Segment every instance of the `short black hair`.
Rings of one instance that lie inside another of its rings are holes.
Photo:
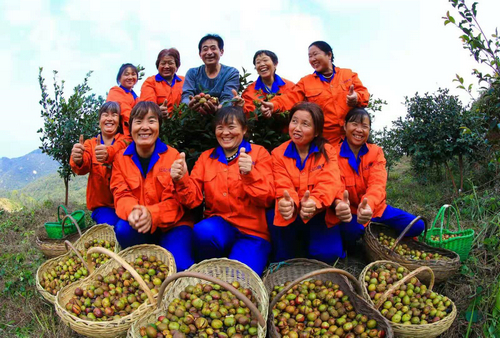
[[[216,40],[218,45],[219,50],[223,50],[224,46],[224,42],[222,38],[219,35],[215,34],[208,34],[201,38],[201,39],[199,42],[198,47],[200,54],[201,52],[202,44],[206,41],[210,39]]]
[[[132,68],[132,71],[133,69],[138,76],[138,71],[136,66],[130,63],[125,63],[124,65],[123,63],[119,70],[116,78],[117,84],[120,84],[120,79],[123,74],[127,68]]]
[[[371,128],[371,117],[369,113],[363,108],[356,107],[351,109],[348,113],[345,118],[345,125],[350,122],[356,122],[361,123],[364,119],[364,117],[368,117],[369,123]]]
[[[309,47],[315,46],[321,50],[326,54],[328,54],[328,52],[331,52],[332,54],[331,61],[334,62],[334,55],[332,49],[330,45],[324,41],[314,41]]]
[[[160,127],[161,127],[162,121],[162,115],[161,111],[159,107],[156,103],[149,101],[143,101],[137,103],[132,110],[130,114],[129,123],[129,128],[131,132],[133,120],[139,118],[144,118],[148,113],[150,111],[156,114],[159,122]]]
[[[243,129],[247,128],[247,120],[246,116],[241,107],[235,106],[225,106],[218,110],[213,120],[213,125],[214,129],[221,124],[225,124],[229,123],[234,120],[238,121],[242,128]]]
[[[273,52],[268,50],[260,50],[256,52],[253,58],[253,63],[255,66],[256,59],[259,55],[264,54],[271,58],[272,61],[274,65],[277,65],[278,63],[278,59],[277,55]]]

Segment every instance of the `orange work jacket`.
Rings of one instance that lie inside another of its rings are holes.
[[[348,69],[344,69],[336,67],[335,69],[336,73],[330,82],[322,81],[317,74],[311,74],[304,77],[290,90],[285,94],[274,98],[270,101],[274,104],[274,108],[280,111],[290,110],[297,102],[305,101],[317,103],[323,110],[325,119],[324,130],[323,135],[332,145],[336,145],[345,134],[343,127],[345,117],[351,108],[347,104],[347,96],[351,85],[354,85],[354,89],[358,95],[358,107],[366,107],[369,100],[369,94],[367,89],[363,85],[359,79],[357,74]]]
[[[161,140],[157,139],[154,152],[151,157],[148,171],[144,178],[137,153],[135,149],[135,143],[130,144],[127,148],[116,156],[113,166],[111,181],[111,190],[114,196],[116,213],[121,219],[127,220],[130,213],[135,205],[143,205],[148,209],[152,217],[151,233],[155,232],[158,227],[164,231],[179,225],[192,225],[192,221],[185,215],[184,209],[174,196],[172,192],[173,185],[170,174],[171,164],[180,156],[177,150],[164,144]]]
[[[373,212],[373,218],[377,217],[381,217],[386,208],[386,183],[387,181],[386,162],[382,148],[374,144],[366,144],[359,150],[359,165],[354,155],[350,149],[346,139],[342,143],[337,146],[337,150],[339,161],[339,166],[342,180],[349,195],[350,206],[352,214],[357,214],[358,205],[367,197],[368,203]]]
[[[341,182],[339,168],[337,162],[337,155],[334,148],[329,144],[325,144],[325,149],[327,153],[329,161],[322,155],[316,161],[315,154],[320,150],[312,143],[309,155],[306,159],[302,169],[299,170],[300,158],[293,142],[289,140],[272,151],[274,177],[276,193],[275,216],[274,225],[279,226],[286,226],[292,223],[299,214],[300,203],[306,191],[310,190],[310,198],[314,200],[319,211],[326,209],[326,215],[325,220],[329,228],[340,221],[330,207],[336,198],[342,198],[343,186]],[[283,219],[278,209],[278,202],[283,196],[284,190],[287,190],[295,204],[295,216],[288,220]],[[304,221],[306,224],[309,220]]]
[[[84,152],[82,165],[78,166],[71,156],[70,161],[70,165],[74,173],[78,175],[85,175],[89,172],[86,195],[87,209],[94,210],[99,207],[110,207],[114,208],[113,196],[110,190],[111,167],[116,153],[125,148],[129,143],[128,138],[121,134],[116,134],[112,145],[107,147],[108,153],[108,158],[106,163],[98,162],[95,155],[95,148],[97,145],[97,137],[88,139],[84,143]]]
[[[245,147],[247,153],[251,156],[254,163],[251,172],[245,175],[240,174],[238,162],[238,158],[227,163],[222,148],[218,147],[215,151],[217,158],[213,155],[214,149],[208,150],[201,154],[190,175],[186,175],[175,184],[176,195],[181,203],[188,208],[193,208],[201,204],[205,195],[205,217],[219,216],[234,226],[243,233],[265,239],[270,240],[265,214],[265,208],[270,207],[274,199],[274,191],[271,156],[264,147],[243,140],[239,147]]]
[[[255,111],[256,107],[254,101],[262,101],[267,94],[261,89],[256,89],[256,86],[261,87],[259,82],[260,76],[259,79],[248,86],[243,92],[241,96],[245,100],[244,109],[245,114],[249,117],[251,112]],[[295,84],[287,79],[279,78],[279,83],[277,86],[279,90],[274,93],[270,93],[273,95],[280,95],[284,93],[293,88]],[[275,83],[277,79],[279,77],[275,74]],[[274,83],[272,89],[274,88]]]
[[[159,74],[155,76],[148,77],[143,84],[141,88],[141,93],[139,101],[151,101],[161,105],[167,100],[168,112],[172,113],[174,105],[178,105],[181,101],[183,82],[184,84],[184,77],[180,76],[174,75],[174,79],[172,82],[172,86],[167,83]]]
[[[124,88],[120,86],[115,86],[110,89],[107,97],[106,102],[112,101],[116,102],[120,105],[123,134],[130,137],[129,122],[130,114],[133,108],[138,101],[138,97],[133,90],[129,91]]]

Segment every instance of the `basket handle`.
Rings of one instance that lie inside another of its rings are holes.
[[[415,276],[421,272],[423,271],[427,271],[431,274],[431,279],[429,285],[428,290],[432,291],[432,290],[434,286],[435,277],[433,272],[432,269],[427,266],[421,266],[410,273],[397,282],[395,283],[383,294],[375,305],[375,309],[379,310],[379,308],[385,301],[389,296],[392,293],[404,283],[409,279]]]
[[[265,326],[266,322],[262,315],[256,306],[244,295],[230,284],[215,277],[205,274],[197,272],[189,271],[185,271],[183,272],[177,273],[167,277],[163,282],[159,290],[157,303],[157,307],[160,308],[163,296],[167,286],[172,282],[180,278],[187,277],[191,277],[200,279],[215,283],[234,294],[239,300],[243,301],[246,305],[256,317],[260,326],[263,327]]]
[[[62,204],[58,206],[57,213],[57,217],[59,224],[61,221],[61,215],[60,217],[61,208],[64,212],[64,215],[68,215],[69,214],[66,208],[63,204]]]
[[[446,204],[441,207],[432,224],[431,230],[432,229],[434,229],[436,223],[440,218],[440,242],[442,242],[442,240],[443,226],[445,222],[444,219],[446,216],[446,212],[448,209],[448,214],[446,220],[446,226],[445,230],[449,228],[450,218],[452,211],[456,218],[458,231],[461,231],[461,228],[459,220],[458,212],[455,207],[452,206],[452,205]]]
[[[95,253],[101,253],[105,254],[114,259],[124,267],[128,271],[129,271],[134,278],[140,285],[148,297],[150,303],[154,306],[157,305],[155,301],[154,296],[149,288],[142,278],[133,267],[128,264],[125,260],[113,252],[104,248],[100,247],[91,247],[87,252],[87,260],[89,267],[89,276],[94,270],[94,266],[92,263],[90,254]]]
[[[395,249],[398,244],[407,232],[411,229],[413,225],[417,223],[418,220],[422,219],[424,223],[424,238],[426,238],[427,231],[428,227],[428,224],[427,219],[421,216],[418,216],[410,222],[407,227],[403,230],[399,236],[395,241],[393,245],[390,249],[391,252],[394,252]]]
[[[294,286],[302,281],[318,275],[329,273],[335,273],[340,274],[348,278],[355,286],[357,294],[361,294],[361,286],[359,282],[353,275],[346,271],[340,269],[330,268],[326,268],[324,269],[316,270],[306,274],[296,279],[282,289],[273,299],[270,304],[269,309],[271,311],[284,294]]]
[[[70,250],[74,252],[78,258],[82,261],[82,263],[89,273],[90,273],[88,264],[87,263],[80,254],[78,250],[72,245],[72,243],[67,240],[65,240],[64,243],[67,250],[70,251]]]
[[[64,225],[66,221],[66,219],[70,219],[73,224],[75,225],[80,237],[82,236],[82,233],[78,224],[74,218],[69,214],[66,214],[63,218],[61,224],[62,235],[64,238]]]

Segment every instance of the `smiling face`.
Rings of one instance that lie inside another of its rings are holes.
[[[223,54],[223,50],[219,49],[219,47],[217,41],[213,39],[209,39],[205,41],[204,41],[201,47],[200,56],[205,65],[214,65],[219,63],[220,58]]]
[[[344,125],[344,128],[346,132],[346,138],[350,146],[358,148],[365,144],[368,139],[370,132],[371,127],[369,117],[364,115],[361,121],[351,121]]]
[[[117,133],[119,126],[120,116],[121,115],[117,112],[106,111],[101,114],[99,122],[99,126],[102,134],[108,137],[112,137]]]
[[[174,75],[177,71],[178,67],[177,69],[176,63],[174,57],[173,57],[169,55],[165,55],[160,61],[158,65],[158,71],[161,76],[168,81],[170,81],[173,79]]]
[[[135,70],[129,67],[130,68],[125,69],[125,70],[122,74],[119,81],[121,85],[125,88],[129,90],[131,90],[138,80],[138,75]]]
[[[291,118],[289,125],[289,133],[291,140],[295,143],[298,148],[308,147],[312,140],[318,135],[312,118],[311,113],[305,110],[297,110]]]
[[[332,61],[331,60],[332,56],[331,52],[326,53],[313,44],[309,49],[309,62],[312,67],[319,73],[327,73],[333,69]]]
[[[272,60],[269,56],[263,53],[262,53],[255,58],[255,67],[260,77],[264,79],[275,77],[274,76],[276,69],[277,64],[275,65]]]
[[[247,129],[242,127],[240,123],[234,117],[230,117],[229,121],[220,123],[216,126],[215,131],[216,137],[219,144],[223,149],[226,156],[230,156],[236,153],[237,150],[242,141]]]
[[[150,150],[154,150],[154,146],[159,134],[160,125],[159,120],[157,114],[150,110],[143,118],[136,117],[134,118],[130,127],[131,129],[131,135],[137,147],[142,149],[146,153]]]

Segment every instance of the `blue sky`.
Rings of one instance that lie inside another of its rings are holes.
[[[155,61],[158,53],[162,48],[175,47],[181,52],[181,66],[177,74],[184,75],[188,69],[201,64],[197,49],[198,40],[208,32],[219,33],[225,39],[225,52],[220,62],[239,68],[244,67],[252,72],[252,80],[256,77],[252,62],[253,54],[260,49],[270,49],[279,56],[278,74],[295,82],[312,71],[307,59],[307,46],[315,40],[326,40],[333,48],[336,66],[353,69],[371,93],[389,103],[376,117],[374,128],[379,129],[406,113],[403,96],[412,96],[417,92],[433,92],[439,87],[448,87],[467,104],[469,98],[451,82],[457,72],[465,77],[467,82],[476,82],[470,74],[472,69],[477,67],[458,39],[459,30],[451,26],[444,26],[441,17],[452,8],[447,0],[362,0],[340,1],[331,0],[297,1],[280,0],[263,2],[231,1],[175,1],[48,1],[44,0],[18,1],[0,0],[0,61],[4,68],[1,90],[4,97],[0,128],[0,157],[19,157],[35,149],[40,145],[38,130],[43,124],[40,114],[40,89],[38,83],[38,67],[43,66],[47,87],[52,88],[52,70],[59,70],[58,80],[65,80],[66,94],[70,94],[74,86],[81,82],[88,71],[93,70],[90,85],[95,93],[103,96],[115,84],[116,72],[122,63],[129,62],[146,66],[146,76],[156,74]],[[478,4],[478,17],[486,32],[493,32],[500,12],[500,1],[484,0]],[[142,81],[134,88],[139,94]]]

